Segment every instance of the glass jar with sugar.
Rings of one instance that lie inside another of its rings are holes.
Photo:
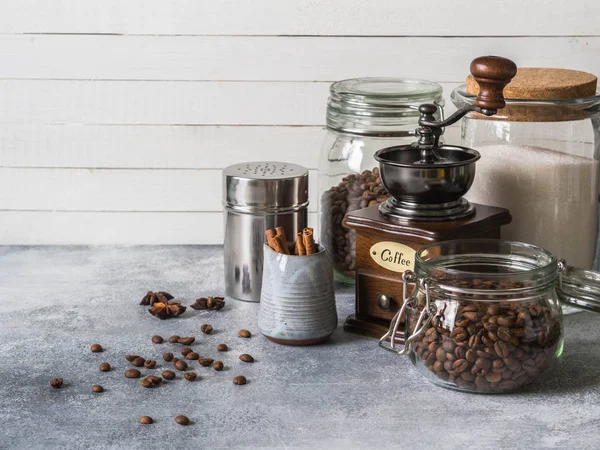
[[[462,121],[462,145],[479,150],[481,154],[474,183],[466,197],[469,201],[508,208],[514,217],[512,223],[502,229],[502,238],[537,245],[565,258],[573,265],[588,269],[598,267],[599,160],[600,154],[600,92],[597,92],[597,77],[588,73],[567,69],[520,68],[516,76],[504,90],[507,106],[490,118],[472,112]],[[478,91],[477,83],[469,76],[466,84],[455,89],[451,97],[457,108],[472,104]]]

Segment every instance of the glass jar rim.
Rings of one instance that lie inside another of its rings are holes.
[[[451,280],[475,280],[493,282],[513,282],[516,289],[539,287],[555,281],[558,276],[558,260],[552,253],[540,247],[520,242],[495,239],[460,239],[440,242],[427,245],[417,250],[415,258],[415,271],[418,277],[427,277],[437,283],[442,284]],[[504,284],[505,290],[512,290],[510,284]]]
[[[415,126],[420,114],[418,108],[422,103],[433,103],[441,107],[439,112],[441,116],[444,103],[442,86],[432,81],[415,79],[372,77],[341,80],[333,83],[330,87],[330,94],[327,104],[326,122],[328,130],[355,135],[378,136],[408,136],[407,131],[414,131],[406,128]]]
[[[437,83],[431,81],[419,79],[410,79],[390,77],[365,77],[363,78],[354,78],[337,81],[331,84],[330,89],[330,95],[334,97],[339,97],[344,99],[350,103],[370,105],[381,104],[392,107],[397,104],[413,104],[437,97],[442,95],[442,87]]]

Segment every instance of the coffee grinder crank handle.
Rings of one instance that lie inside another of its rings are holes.
[[[438,147],[439,139],[442,133],[442,128],[454,124],[469,112],[477,112],[489,116],[496,114],[498,110],[504,108],[506,104],[503,94],[503,90],[516,74],[517,68],[514,62],[506,58],[495,56],[483,56],[475,59],[471,62],[470,69],[472,75],[479,85],[479,93],[473,104],[460,109],[444,120],[436,121],[435,114],[439,108],[433,104],[424,104],[419,107],[420,116],[419,127],[415,132],[418,137],[417,144],[421,150],[421,163],[431,163],[435,161],[435,151]]]

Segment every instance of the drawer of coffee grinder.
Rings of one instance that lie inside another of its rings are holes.
[[[357,287],[356,292],[358,296],[357,307],[357,316],[364,318],[371,318],[382,319],[389,323],[395,314],[402,307],[403,283],[401,280],[401,274],[395,274],[391,276],[383,276],[379,274],[359,270],[356,279]],[[409,295],[413,286],[409,286]]]

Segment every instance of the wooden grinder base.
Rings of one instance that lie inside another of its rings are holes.
[[[379,338],[387,332],[392,318],[401,307],[403,286],[402,271],[393,271],[381,266],[371,255],[373,245],[380,243],[391,242],[405,245],[415,252],[426,244],[455,239],[486,238],[500,238],[500,227],[511,222],[512,218],[507,209],[475,204],[475,214],[467,218],[451,222],[418,222],[390,220],[379,213],[379,205],[349,213],[344,217],[343,226],[356,231],[356,296],[355,313],[346,319],[344,329],[349,332]],[[389,303],[379,301],[381,295],[387,296]],[[402,329],[396,336],[401,341],[404,337]]]

